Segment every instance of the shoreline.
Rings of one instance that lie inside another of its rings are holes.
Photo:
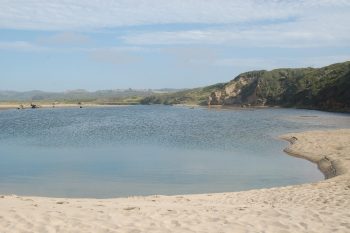
[[[340,129],[325,131],[311,131],[299,133],[290,133],[279,137],[291,143],[284,151],[289,155],[306,159],[317,164],[327,179],[315,183],[311,183],[281,187],[260,189],[246,191],[221,193],[166,196],[140,196],[124,198],[96,199],[53,198],[6,195],[0,196],[0,232],[73,232],[204,232],[334,232],[350,232],[350,173],[350,129]]]
[[[294,136],[294,135],[299,133],[291,133],[280,136],[281,139],[288,141],[291,144],[283,150],[287,154],[295,157],[304,159],[316,164],[318,168],[324,175],[326,180],[339,176],[346,175],[350,177],[349,172],[350,164],[344,165],[346,163],[346,159],[337,157],[333,154],[327,153],[326,147],[322,154],[317,154],[303,151],[303,148],[298,143],[300,139]],[[307,131],[300,134],[325,134],[324,136],[328,136],[325,133],[335,131],[328,131],[322,130],[324,131]],[[343,146],[335,146],[337,150],[341,150]],[[350,129],[337,129],[341,132],[343,131],[345,132]],[[350,134],[347,141],[350,143]],[[306,140],[303,137],[302,140]],[[349,157],[350,160],[350,154]]]
[[[53,109],[58,108],[56,109],[69,108],[80,108],[81,105],[83,109],[84,108],[88,108],[107,107],[114,107],[131,106],[126,104],[125,105],[121,104],[98,104],[90,103],[74,104],[59,103],[54,105],[45,103],[38,103],[37,106],[39,106],[35,109]],[[22,104],[1,104],[0,102],[0,110],[11,110],[9,109],[15,110],[32,109],[30,105],[31,104],[25,103],[27,104],[23,104],[23,109],[19,109],[21,105]]]

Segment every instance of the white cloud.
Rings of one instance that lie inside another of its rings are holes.
[[[11,42],[5,41],[0,41],[0,51],[3,50],[22,52],[48,52],[61,53],[80,52],[85,54],[88,58],[98,62],[105,63],[121,65],[126,64],[134,63],[142,61],[142,57],[137,53],[150,51],[151,50],[139,47],[111,47],[89,48],[82,48],[78,47],[68,48],[58,48],[46,47],[29,42],[25,41],[15,41]]]
[[[142,60],[142,57],[133,52],[138,51],[137,49],[129,48],[98,48],[100,49],[95,49],[87,50],[89,56],[92,60],[104,63],[109,63],[119,65],[134,63],[138,62]]]
[[[237,27],[232,25],[219,28],[195,30],[169,31],[146,32],[122,36],[121,38],[126,44],[147,45],[151,45],[158,44],[162,45],[183,44],[207,44],[228,45],[244,47],[311,47],[334,46],[348,46],[350,39],[350,15],[346,9],[338,9],[336,14],[329,12],[320,11],[314,14],[306,15],[295,21],[283,23],[275,23],[263,25],[254,25]]]
[[[167,31],[156,31],[150,27],[143,32],[132,29],[120,37],[124,43],[132,45],[159,45],[182,44],[225,44],[238,46],[279,47],[305,47],[328,46],[346,46],[350,40],[350,0],[263,0],[175,0],[171,1],[157,0],[106,0],[102,1],[94,0],[29,0],[25,1],[17,0],[0,0],[0,28],[70,31],[89,31],[101,29],[137,25],[190,24],[196,23],[203,24],[200,28],[190,30],[176,30],[169,25]],[[39,42],[47,44],[79,44],[90,40],[85,35],[65,32],[46,38],[42,38]],[[190,27],[196,28],[196,24]]]
[[[48,51],[51,49],[46,47],[36,45],[26,41],[0,41],[0,50],[9,50],[14,51],[29,52],[33,52]]]
[[[154,50],[148,48],[136,46],[111,46],[109,47],[99,47],[81,48],[74,48],[70,50],[85,52],[97,52],[103,50],[109,50],[115,52],[132,52],[136,53],[141,52],[149,52]]]
[[[38,42],[42,44],[64,45],[74,45],[85,44],[91,41],[90,37],[87,36],[79,33],[69,32],[60,32],[62,33],[58,33],[51,36],[46,37],[42,37],[38,39]]]
[[[295,58],[287,57],[263,58],[225,58],[216,60],[213,64],[215,66],[225,66],[229,67],[238,68],[241,70],[261,70],[259,69],[269,70],[279,68],[284,68],[307,67],[314,67],[314,68],[326,66],[330,64],[347,61],[350,61],[350,55],[337,55],[333,56],[321,56],[313,57],[315,56],[307,57],[293,57]]]
[[[217,50],[203,47],[193,47],[189,48],[178,47],[174,48],[169,48],[161,50],[161,51],[174,57],[177,64],[183,66],[183,65],[188,66],[188,65],[192,66],[195,65],[212,64],[217,58],[218,60],[219,55]]]
[[[268,0],[264,1],[254,0],[179,0],[168,1],[160,0],[106,0],[102,1],[94,0],[29,0],[25,1],[19,0],[2,0],[0,6],[0,28],[23,29],[56,30],[72,30],[76,29],[83,30],[134,25],[155,24],[182,23],[225,24],[266,20],[286,19],[306,13],[311,15],[316,8],[328,8],[326,9],[349,7],[350,2],[345,0],[308,0],[304,1],[300,0],[290,1]]]

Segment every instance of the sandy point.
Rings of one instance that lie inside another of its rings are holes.
[[[314,131],[288,134],[281,137],[291,143],[285,150],[288,154],[304,158],[317,164],[327,179],[316,183],[239,192],[191,195],[135,197],[108,199],[77,199],[34,197],[27,197],[12,195],[0,196],[0,233],[27,232],[125,232],[133,233],[142,232],[231,232],[293,232],[317,233],[324,232],[350,232],[350,129],[327,131]]]

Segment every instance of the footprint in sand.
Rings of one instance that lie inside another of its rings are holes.
[[[58,202],[55,203],[57,204],[61,204],[59,205],[65,204],[69,204],[69,202],[62,201],[58,201]]]
[[[132,210],[136,210],[134,209],[140,210],[140,208],[138,207],[128,207],[123,209],[128,211]]]
[[[177,227],[181,226],[181,224],[176,220],[172,220],[171,223],[172,224],[176,226]]]

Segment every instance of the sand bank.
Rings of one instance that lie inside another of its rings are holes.
[[[287,153],[307,159],[316,163],[329,179],[316,183],[240,192],[192,195],[162,196],[134,197],[110,199],[73,199],[13,196],[0,196],[0,233],[29,232],[128,232],[132,233],[143,232],[157,232],[161,233],[172,232],[268,232],[316,232],[350,232],[350,129],[345,130],[321,131],[288,134],[281,137],[292,143],[286,150]]]

